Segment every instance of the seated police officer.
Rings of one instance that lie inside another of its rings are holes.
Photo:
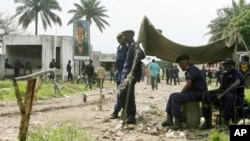
[[[167,103],[166,110],[167,114],[167,118],[163,123],[162,121],[162,126],[173,126],[171,127],[174,131],[175,130],[182,128],[181,123],[181,109],[183,104],[187,102],[194,101],[201,101],[202,97],[202,93],[207,90],[207,84],[205,78],[197,67],[190,63],[189,62],[189,56],[184,55],[180,55],[176,60],[182,70],[185,71],[185,75],[186,83],[185,85],[180,92],[178,92],[171,94]],[[173,123],[173,116],[175,119],[175,123]]]
[[[224,119],[223,125],[227,127],[228,127],[229,123],[229,121],[231,118],[233,122],[236,122],[236,119],[233,119],[234,117],[233,103],[235,99],[234,98],[234,90],[236,89],[236,96],[237,100],[237,102],[242,102],[244,93],[244,88],[240,89],[237,89],[236,88],[240,86],[244,86],[242,74],[237,70],[235,68],[235,63],[233,59],[229,58],[224,61],[223,65],[226,72],[223,74],[221,86],[218,89],[206,92],[203,94],[202,105],[202,113],[205,119],[205,121],[200,127],[201,131],[202,130],[211,128],[211,105],[218,103],[220,103],[222,107],[222,115]]]

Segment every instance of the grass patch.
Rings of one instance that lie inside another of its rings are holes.
[[[229,141],[229,135],[224,132],[220,132],[216,130],[212,130],[211,134],[208,136],[208,141]]]
[[[79,95],[80,93],[81,92],[89,90],[87,89],[85,84],[78,84],[74,83],[60,82],[58,83],[60,88],[62,88],[60,91],[61,95],[57,94],[56,95],[54,91],[54,87],[53,83],[49,82],[42,82],[40,86],[36,95],[36,100],[43,100],[58,97],[62,97],[66,95],[70,96],[71,95]],[[13,83],[11,80],[0,81],[0,102],[3,101],[15,101],[16,99]],[[22,96],[24,98],[26,92],[27,82],[28,81],[19,81],[17,82]]]
[[[27,137],[27,141],[94,141],[93,137],[83,129],[78,126],[80,125],[76,124],[68,123],[64,123],[64,124],[57,126],[46,125],[43,127],[36,127],[30,131]]]
[[[4,80],[6,81],[1,81],[0,84],[0,101],[12,101],[16,100],[15,92],[14,90],[13,81],[9,80]],[[27,82],[25,81],[20,81],[19,83],[18,81],[19,87],[19,89],[22,97],[26,96],[25,95],[26,88]]]

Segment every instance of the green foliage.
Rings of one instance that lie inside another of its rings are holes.
[[[43,27],[46,31],[48,24],[51,28],[51,21],[60,25],[61,27],[62,23],[60,17],[55,14],[54,11],[61,11],[61,8],[56,0],[27,0],[23,1],[15,1],[15,3],[21,4],[16,8],[16,12],[15,16],[20,16],[19,19],[19,25],[20,23],[25,30],[31,23],[35,21],[35,33],[37,36],[38,24],[38,17],[40,17],[42,22]],[[40,16],[37,15],[40,14]]]
[[[34,129],[29,132],[27,141],[94,141],[94,139],[83,129],[77,124],[71,123],[66,123],[59,126],[46,125],[43,127],[38,127]]]
[[[237,4],[235,0],[232,0],[232,6],[228,6],[217,10],[217,17],[211,21],[211,22],[208,26],[209,29],[210,27],[210,31],[207,33],[205,34],[210,34],[211,36],[209,40],[209,42],[217,41],[226,35],[234,29],[237,28],[245,41],[249,45],[248,43],[250,42],[248,36],[249,38],[249,34],[246,32],[249,32],[249,16],[247,11],[250,9],[250,4],[245,1],[247,0],[239,0]],[[241,51],[242,49],[242,42],[240,42],[240,46],[239,47]]]
[[[165,69],[171,66],[172,64],[173,63],[163,60],[157,61],[158,65],[159,63],[160,68],[164,68]]]
[[[239,39],[238,51],[247,51],[244,46],[244,45],[243,41],[244,43],[245,41],[246,45],[250,45],[250,39],[249,41],[250,31],[250,9],[248,10],[246,10],[242,12],[237,16],[232,19],[229,24],[227,28],[223,31],[223,35],[224,35],[233,30],[233,29],[237,29],[241,36],[237,39]]]
[[[212,132],[208,137],[208,141],[229,141],[229,135],[223,132],[220,132],[216,130],[212,130]]]
[[[244,91],[246,99],[246,100],[249,105],[250,105],[250,89],[245,89],[245,93]]]
[[[15,91],[14,92],[13,82],[9,80],[5,81],[1,81],[0,86],[0,101],[12,101],[16,100]],[[19,89],[22,96],[23,98],[25,95],[26,88],[27,82],[25,81],[21,81],[19,82],[18,83]]]
[[[101,1],[97,0],[80,0],[81,4],[75,3],[74,2],[75,9],[72,9],[68,11],[68,13],[73,14],[74,14],[72,18],[69,20],[68,25],[73,23],[76,20],[80,20],[85,17],[86,21],[88,21],[91,25],[92,21],[94,21],[96,25],[101,32],[105,29],[105,25],[110,26],[109,23],[103,18],[109,18],[109,16],[105,14],[107,11],[107,9],[103,6],[100,5]]]

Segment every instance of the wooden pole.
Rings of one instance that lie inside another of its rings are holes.
[[[26,141],[26,140],[28,129],[30,118],[32,108],[35,95],[36,92],[40,84],[40,77],[36,78],[30,79],[28,81],[26,89],[26,93],[24,101],[24,104],[22,101],[21,95],[16,80],[14,80],[15,93],[17,98],[17,102],[21,113],[21,122],[20,124],[18,137],[20,141]]]
[[[103,80],[104,79],[100,78],[100,83],[99,81],[100,85],[99,83],[100,89],[100,110],[102,110],[102,98],[103,100],[102,91],[103,85],[102,84]]]
[[[21,115],[21,120],[19,129],[19,133],[18,135],[19,141],[26,141],[26,140],[28,129],[30,118],[33,102],[35,99],[35,95],[41,83],[41,78],[43,74],[50,72],[55,71],[55,69],[51,69],[47,70],[20,77],[17,77],[13,79],[13,84],[17,101]],[[19,89],[17,82],[19,80],[26,80],[28,81],[26,89],[26,94],[23,102],[20,90]]]

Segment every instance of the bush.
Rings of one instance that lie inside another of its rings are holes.
[[[208,137],[208,141],[229,141],[229,135],[223,132],[220,132],[216,130],[212,130],[212,132]]]
[[[248,105],[250,105],[250,89],[245,89],[245,95]]]

